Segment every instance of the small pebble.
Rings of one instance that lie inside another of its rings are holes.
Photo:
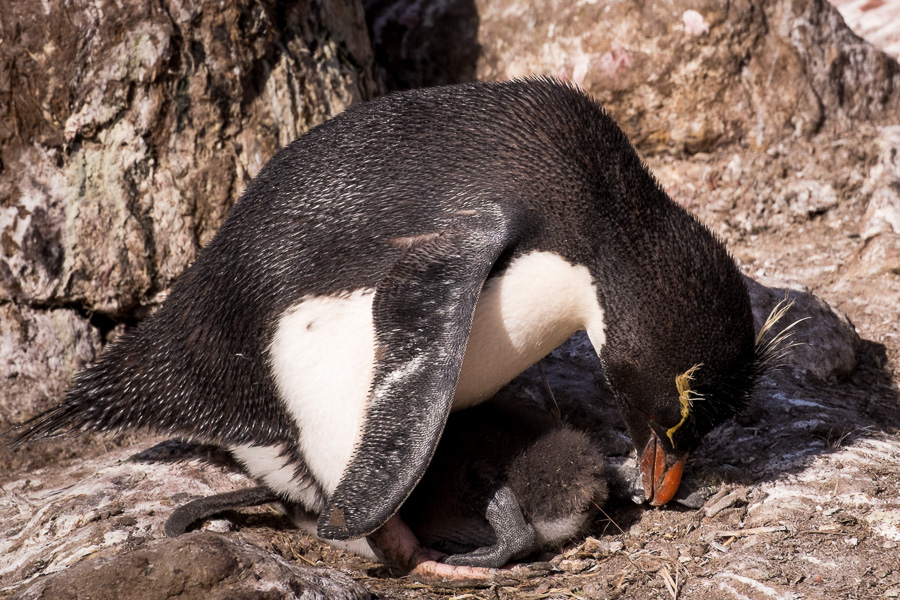
[[[624,548],[624,543],[618,540],[599,540],[590,536],[585,542],[583,546],[583,551],[601,556],[607,556],[620,551]]]
[[[592,560],[580,559],[567,559],[559,562],[558,568],[565,572],[574,573],[580,573],[592,567],[596,563]]]

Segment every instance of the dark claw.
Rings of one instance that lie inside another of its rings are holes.
[[[164,529],[167,537],[177,537],[183,534],[195,523],[228,510],[232,510],[265,504],[278,501],[278,497],[266,487],[259,486],[197,499],[176,509],[166,522]]]

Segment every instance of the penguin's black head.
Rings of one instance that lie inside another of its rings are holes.
[[[641,276],[620,279],[614,295],[604,296],[605,340],[600,352],[603,368],[639,458],[647,500],[654,505],[663,505],[676,495],[687,455],[699,446],[704,436],[744,407],[756,381],[760,362],[750,301],[742,276],[725,250],[694,221],[687,221],[697,240],[675,260],[663,253],[644,252],[654,259],[640,264]],[[642,254],[635,254],[632,260],[641,261]]]
[[[751,336],[749,344],[732,343],[721,355],[709,354],[707,362],[693,362],[687,367],[676,355],[661,357],[642,356],[638,361],[614,358],[605,361],[607,374],[639,458],[647,500],[654,505],[662,505],[669,501],[677,491],[686,459],[689,453],[697,448],[707,433],[737,413],[744,407],[756,380],[759,360]]]
[[[757,359],[751,346],[748,353],[721,364],[696,363],[686,368],[657,364],[658,371],[642,369],[639,373],[629,362],[607,364],[607,374],[638,456],[647,500],[656,507],[668,502],[677,492],[685,462],[689,453],[696,449],[709,431],[733,416],[745,406],[756,379]]]

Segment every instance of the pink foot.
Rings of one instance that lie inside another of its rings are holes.
[[[395,515],[390,519],[377,531],[370,535],[370,539],[381,551],[390,565],[404,570],[413,579],[422,583],[451,587],[482,587],[515,580],[513,576],[523,569],[516,567],[505,567],[501,569],[450,565],[438,562],[444,555],[434,550],[422,547],[414,534],[399,516]]]

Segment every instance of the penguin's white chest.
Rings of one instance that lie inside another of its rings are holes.
[[[573,265],[558,255],[547,252],[537,252],[522,257],[513,262],[502,276],[487,281],[479,298],[454,401],[455,409],[474,405],[486,400],[516,376],[560,345],[576,331],[586,328],[598,353],[604,341],[603,316],[590,273],[586,267]]]
[[[359,439],[375,366],[375,331],[372,310],[375,290],[366,289],[338,297],[306,297],[280,318],[270,349],[270,363],[279,392],[300,431],[300,448],[314,477],[328,495],[335,489]],[[572,265],[556,254],[541,252],[527,255],[514,261],[502,276],[487,281],[479,298],[454,401],[454,408],[470,406],[486,400],[510,380],[565,341],[575,330],[586,329],[597,352],[604,342],[603,316],[590,275],[585,267]]]

